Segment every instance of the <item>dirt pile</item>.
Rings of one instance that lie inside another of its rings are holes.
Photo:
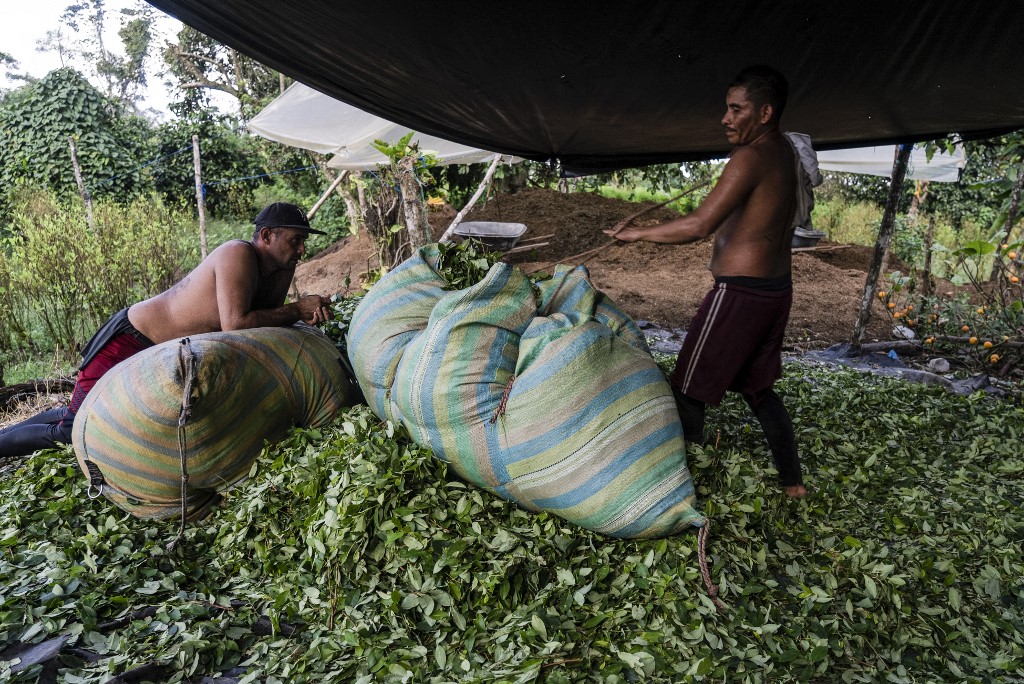
[[[544,235],[547,245],[505,257],[528,272],[555,262],[586,264],[594,284],[637,320],[645,320],[667,328],[685,328],[713,281],[707,267],[711,250],[710,239],[692,245],[664,246],[641,243],[629,245],[614,244],[580,260],[571,258],[610,242],[601,230],[636,212],[644,206],[589,193],[564,193],[535,189],[495,196],[469,213],[465,220],[519,222],[529,227],[520,242]],[[868,247],[821,242],[818,250],[793,254],[794,300],[786,342],[793,349],[819,348],[849,340],[857,315],[872,251]],[[295,281],[300,292],[349,293],[358,289],[361,275],[378,266],[369,235],[346,238],[299,267]],[[889,326],[879,306],[874,313],[867,340],[890,339]],[[431,212],[431,224],[437,237],[448,227],[454,211]],[[677,215],[663,207],[637,220],[640,225],[664,222]]]

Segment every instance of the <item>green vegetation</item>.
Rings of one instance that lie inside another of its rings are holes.
[[[789,364],[780,388],[794,417],[812,496],[798,503],[779,494],[765,445],[741,401],[726,400],[710,425],[722,434],[719,446],[692,450],[689,457],[704,511],[713,519],[708,549],[712,575],[729,609],[716,613],[698,570],[696,532],[658,541],[616,541],[577,529],[545,514],[530,513],[448,478],[443,464],[358,406],[325,431],[299,431],[264,455],[245,484],[209,520],[191,527],[183,549],[166,551],[177,524],[138,521],[102,500],[90,500],[71,451],[45,452],[31,459],[9,483],[0,512],[0,642],[40,642],[65,634],[70,639],[60,660],[65,682],[103,682],[113,674],[150,664],[150,678],[172,682],[232,670],[246,682],[788,682],[1009,682],[1024,676],[1024,530],[1020,513],[1024,461],[1019,449],[1023,410],[980,394],[966,399],[926,387]],[[40,664],[15,673],[10,662],[0,665],[0,676],[15,682],[35,681]]]
[[[169,287],[200,262],[199,238],[192,213],[168,208],[157,198],[140,199],[127,204],[98,200],[93,207],[94,227],[87,225],[84,208],[77,202],[61,203],[50,193],[24,189],[13,197],[12,235],[0,241],[0,360],[6,360],[3,380],[12,383],[38,377],[40,368],[73,368],[78,362],[77,350],[112,313]],[[211,250],[228,239],[250,237],[251,225],[213,220],[208,227],[208,245]]]

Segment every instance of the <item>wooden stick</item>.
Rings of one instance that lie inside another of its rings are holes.
[[[708,185],[711,181],[705,181],[689,188],[678,195],[658,204],[641,210],[628,217],[618,224],[618,228],[616,234],[627,226],[636,219],[645,214],[660,208],[685,196],[704,186]]]
[[[578,261],[586,257],[592,256],[616,244],[622,244],[617,240],[613,239],[596,248],[572,256],[566,259],[562,259],[547,263],[528,272],[529,275],[546,269],[551,266],[564,262],[570,263]]]
[[[307,215],[307,220],[311,220],[326,201],[334,190],[350,175],[349,171],[345,170],[337,177],[310,210]]]
[[[806,247],[792,248],[790,252],[819,251],[832,251],[851,247],[853,245],[827,245],[825,246],[818,246]]]
[[[539,243],[534,243],[522,245],[517,246],[507,250],[505,250],[504,254],[510,254],[520,252],[529,251],[529,250],[545,246],[549,244],[548,242],[543,242]]]
[[[483,193],[485,189],[489,184],[492,177],[496,170],[497,166],[501,159],[501,155],[496,154],[482,182],[474,194],[463,209],[459,211],[455,218],[438,241],[439,242],[445,242],[450,240],[452,234],[466,214],[472,207]]]
[[[659,204],[649,207],[637,212],[620,222],[617,226],[616,234],[627,226],[635,219],[645,214],[662,207],[687,195],[702,187],[708,185],[711,181],[706,181],[693,186],[681,193]],[[596,248],[571,256],[567,258],[545,264],[528,272],[531,274],[545,269],[550,266],[555,265],[561,262],[577,262],[582,259],[598,253],[620,242],[617,240],[613,239],[608,242]]]
[[[201,172],[201,156],[198,135],[194,134],[192,137],[195,185],[195,191],[200,231],[201,258],[205,259],[208,253],[207,246],[207,239],[204,196]]]
[[[529,242],[534,242],[540,240],[546,240],[555,236],[555,233],[550,234],[528,237],[530,238],[520,239],[518,244],[521,244]]]

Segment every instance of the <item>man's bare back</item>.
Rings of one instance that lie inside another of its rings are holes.
[[[233,240],[218,247],[190,273],[166,291],[130,307],[127,315],[133,326],[155,343],[199,333],[291,324],[299,320],[314,324],[327,321],[329,298],[310,294],[291,304],[284,304],[295,267],[304,252],[305,232],[289,228],[264,228],[254,241]]]

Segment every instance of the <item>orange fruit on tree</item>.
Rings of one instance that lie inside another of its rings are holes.
[[[1011,259],[1016,259],[1017,255],[1016,252],[1011,251],[1006,255]]]
[[[924,340],[925,345],[926,344],[932,344],[934,341],[934,337],[929,337]]]
[[[983,343],[983,347],[987,349],[992,347],[993,345],[994,344],[990,341],[986,341]]]
[[[968,332],[970,328],[969,327],[968,325],[963,325],[961,329],[964,332]]]
[[[888,308],[891,309],[895,309],[896,306],[895,303],[891,302],[888,304]]]
[[[883,291],[879,291],[878,293],[878,297],[883,299],[885,298],[887,293]]]
[[[997,354],[992,354],[990,357],[990,362],[993,364],[997,363],[1000,359],[1000,356]]]
[[[973,336],[968,339],[969,344],[973,345],[977,344],[978,340],[978,338]]]
[[[1010,282],[1014,284],[1020,283],[1019,282],[1019,277],[1015,275],[1011,276],[1010,277]]]

